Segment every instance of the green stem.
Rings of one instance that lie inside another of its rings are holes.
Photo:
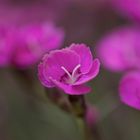
[[[51,89],[45,88],[45,92],[47,97],[50,101],[58,106],[63,110],[70,113],[71,111],[71,106],[66,96],[63,95],[65,94],[60,92],[62,91],[58,91],[60,90],[53,88],[55,89]]]
[[[69,97],[68,97],[72,107],[73,113],[76,117],[77,123],[79,127],[80,130],[81,128],[81,131],[85,134],[84,137],[85,140],[89,140],[90,138],[88,127],[86,126],[85,117],[86,109],[87,105],[86,107],[86,102],[84,96],[85,95],[69,95]]]

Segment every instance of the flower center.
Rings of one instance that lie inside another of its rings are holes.
[[[79,63],[73,70],[71,74],[64,66],[61,66],[61,69],[65,72],[67,76],[66,76],[62,79],[68,84],[72,84],[76,82],[80,75],[78,71],[81,65]]]

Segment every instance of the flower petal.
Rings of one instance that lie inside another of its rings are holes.
[[[43,66],[43,63],[40,63],[38,66],[38,76],[42,84],[46,87],[50,88],[56,86],[49,80],[47,80],[49,79],[45,77],[45,70]]]
[[[92,64],[92,66],[89,72],[90,73],[88,73],[84,75],[75,83],[73,84],[75,85],[79,85],[85,83],[89,81],[95,77],[96,77],[99,72],[100,64],[99,60],[97,59],[95,59]]]
[[[64,49],[60,50],[53,51],[49,54],[45,55],[45,57],[43,59],[42,66],[44,70],[44,75],[46,80],[50,81],[49,77],[53,77],[52,78],[57,80],[61,80],[61,75],[62,77],[65,73],[65,71],[61,68],[62,66],[66,68],[65,69],[69,71],[70,72],[72,72],[75,67],[80,63],[80,59],[78,55],[75,52],[68,49]]]
[[[66,94],[73,95],[80,95],[85,94],[91,91],[91,88],[87,86],[83,85],[78,85],[74,86],[65,84],[51,78],[51,81],[59,88],[63,90]]]
[[[140,85],[139,87],[140,83],[140,72],[134,71],[136,72],[131,72],[126,74],[122,79],[119,86],[119,90],[121,101],[128,105],[132,107],[140,110]]]
[[[81,69],[80,67],[81,72],[85,74],[86,73],[88,73],[92,65],[92,58],[93,60],[91,52],[89,47],[88,47],[84,44],[72,44],[70,47],[70,49],[74,51],[80,56],[81,62]]]

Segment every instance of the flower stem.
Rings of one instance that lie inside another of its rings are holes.
[[[71,112],[71,106],[67,98],[66,99],[66,95],[65,97],[63,93],[60,93],[62,92],[57,89],[51,89],[45,88],[45,92],[47,97],[50,101],[58,106],[63,110],[67,112]]]
[[[83,95],[69,95],[68,98],[70,102],[73,109],[74,114],[78,117],[83,118],[86,110],[86,106],[85,99]]]
[[[90,138],[88,127],[86,126],[85,117],[86,109],[87,105],[86,107],[86,102],[84,96],[82,95],[69,95],[68,98],[72,106],[73,114],[75,114],[77,122],[78,125],[81,130],[82,128],[82,132],[83,130],[85,134],[85,137],[84,135],[85,140],[89,140]]]

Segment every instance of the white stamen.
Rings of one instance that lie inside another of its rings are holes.
[[[72,78],[76,77],[75,76],[75,74],[78,69],[81,65],[79,63],[74,69],[72,73]]]
[[[62,68],[67,75],[68,75],[69,79],[67,79],[68,81],[66,82],[70,83],[74,83],[79,76],[80,75],[75,75],[78,73],[76,73],[78,69],[81,65],[79,63],[73,70],[71,75],[68,70],[63,66],[61,66],[61,70]]]
[[[61,69],[63,69],[65,73],[69,76],[70,79],[72,79],[72,76],[71,75],[65,67],[61,66]]]

